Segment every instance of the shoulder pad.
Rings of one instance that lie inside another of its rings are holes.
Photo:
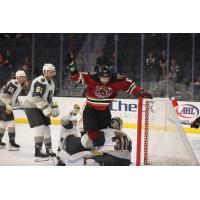
[[[11,83],[15,85],[18,85],[19,84],[17,80],[13,79],[12,80],[8,82],[8,84]]]

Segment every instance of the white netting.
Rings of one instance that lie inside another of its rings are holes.
[[[142,139],[141,160],[143,165],[170,165],[168,166],[177,165],[183,165],[181,166],[190,165],[198,165],[198,162],[196,158],[189,142],[174,108],[171,103],[169,99],[155,99],[151,100],[143,100],[142,133]]]

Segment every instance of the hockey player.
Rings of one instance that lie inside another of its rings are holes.
[[[73,110],[71,110],[69,114],[65,115],[61,118],[61,124],[60,135],[58,151],[61,150],[62,147],[61,146],[63,140],[70,135],[74,135],[75,137],[79,137],[81,135],[79,129],[77,128],[78,120],[79,122],[77,115],[78,114],[80,110],[80,106],[76,104],[75,103]]]
[[[12,79],[8,82],[6,86],[3,87],[0,93],[0,148],[5,148],[6,144],[2,141],[2,139],[7,128],[9,139],[9,150],[11,151],[15,151],[20,149],[20,145],[16,144],[15,141],[16,132],[15,131],[15,124],[13,112],[13,106],[17,106],[18,108],[20,105],[20,101],[19,103],[18,97],[22,90],[23,84],[25,83],[26,79],[26,75],[24,71],[20,70],[18,70],[15,75],[16,79]]]
[[[64,150],[61,150],[58,154],[59,159],[61,164],[62,161],[65,165],[85,165],[100,166],[98,165],[105,166],[126,166],[130,165],[131,161],[131,157],[132,143],[129,137],[125,133],[121,131],[123,121],[118,117],[111,118],[110,128],[104,129],[101,130],[105,138],[105,142],[103,146],[93,147],[91,139],[89,138],[87,134],[84,135],[80,138],[82,147],[82,148],[86,150],[78,151],[74,154],[70,154],[72,153],[67,150],[73,147],[80,150],[80,145],[74,145],[74,143],[70,141],[73,138],[67,137],[63,143]],[[96,151],[86,151],[87,147]]]
[[[196,118],[191,125],[191,128],[196,128],[196,129],[200,127],[200,116]]]
[[[123,76],[116,74],[111,73],[111,69],[106,66],[100,67],[97,73],[88,73],[80,72],[77,68],[73,59],[68,59],[68,67],[71,73],[71,80],[75,81],[75,82],[87,85],[87,89],[86,93],[87,103],[83,112],[83,126],[85,131],[87,131],[90,138],[93,142],[93,146],[100,146],[104,144],[104,139],[103,134],[98,130],[103,129],[108,127],[111,119],[111,115],[109,107],[110,104],[117,95],[117,92],[122,91],[133,95],[138,97],[147,98],[152,98],[151,94],[145,91],[141,87],[137,86],[135,82]]]
[[[53,79],[56,74],[55,67],[51,64],[48,63],[43,65],[43,75],[36,78],[32,81],[31,87],[29,92],[24,103],[26,116],[27,116],[30,127],[34,129],[35,152],[36,161],[45,160],[49,157],[55,157],[56,155],[52,150],[52,143],[51,138],[50,129],[49,125],[51,124],[50,117],[56,117],[59,115],[59,111],[57,103],[53,101],[53,97],[55,89],[55,85]],[[46,154],[42,153],[42,146],[44,142],[46,149]]]

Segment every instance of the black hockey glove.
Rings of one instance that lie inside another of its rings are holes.
[[[68,65],[67,64],[67,68],[70,72],[72,76],[76,74],[77,74],[77,70],[78,72],[77,67],[74,62],[75,61],[71,61],[73,62]]]
[[[146,92],[143,88],[138,95],[138,97],[146,98],[149,99],[153,99],[152,95],[148,92]]]
[[[196,128],[197,130],[200,126],[200,117],[196,118],[198,119],[195,119],[191,125],[191,128]]]
[[[76,74],[77,72],[77,67],[75,63],[74,59],[71,54],[70,52],[69,54],[67,54],[66,62],[67,68],[67,70],[69,70],[72,76]]]

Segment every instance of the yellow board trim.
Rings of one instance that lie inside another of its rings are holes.
[[[188,126],[188,128],[184,128],[184,131],[187,133],[196,134],[200,134],[200,129],[189,128]],[[130,128],[135,129],[137,128],[137,124],[133,123],[124,123],[123,128]],[[28,124],[28,120],[24,118],[16,118],[15,121],[16,123],[23,124]],[[51,120],[51,123],[54,125],[58,125],[60,124],[60,120],[56,119],[52,119],[54,120]]]

